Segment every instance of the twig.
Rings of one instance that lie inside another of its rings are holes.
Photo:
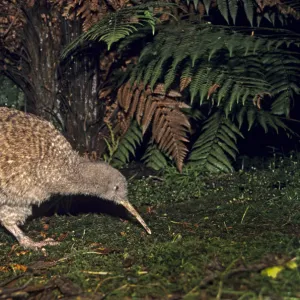
[[[18,275],[5,281],[0,283],[0,287],[4,287],[5,286],[11,282],[25,276],[27,274],[22,274]],[[0,290],[1,292],[1,288]]]
[[[125,276],[119,275],[118,276],[108,277],[103,280],[100,282],[99,283],[96,287],[94,291],[94,293],[96,293],[100,287],[101,287],[103,283],[109,280],[117,278],[122,278]]]
[[[23,286],[14,288],[0,289],[0,296],[5,295],[11,295],[11,294],[21,290],[24,290],[30,283],[33,279],[32,276]]]
[[[98,271],[99,272],[95,271],[81,271],[84,273],[94,275],[108,275],[113,274],[112,272]]]
[[[249,208],[249,207],[248,205],[243,215],[241,220],[241,224],[242,224],[245,217]]]
[[[241,266],[235,269],[233,269],[229,272],[225,273],[226,271],[223,273],[217,273],[210,275],[206,277],[196,286],[187,293],[186,296],[193,293],[197,290],[201,288],[205,288],[206,287],[214,281],[219,278],[222,278],[222,282],[227,278],[231,277],[239,273],[250,272],[258,272],[268,267],[268,265],[264,263],[260,264],[258,264],[253,266],[247,267]],[[223,287],[219,285],[219,289]]]

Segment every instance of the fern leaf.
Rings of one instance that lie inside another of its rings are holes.
[[[209,87],[212,85],[213,81],[208,75],[211,73],[212,69],[209,67],[201,67],[203,68],[199,68],[198,72],[193,76],[193,79],[190,85],[191,103],[193,103],[195,97],[199,92],[200,94],[200,103],[201,105],[203,101],[208,92]]]
[[[243,4],[244,4],[244,8],[247,18],[250,23],[250,24],[253,28],[253,25],[254,9],[253,0],[242,0]]]
[[[248,131],[250,131],[256,119],[256,111],[253,109],[249,109],[247,112],[248,129]]]
[[[105,41],[109,50],[112,44],[138,31],[142,26],[147,26],[152,29],[152,34],[154,34],[155,26],[159,19],[155,15],[153,7],[173,6],[173,4],[154,2],[152,3],[143,4],[132,7],[126,7],[113,13],[110,13],[99,22],[93,26],[86,32],[82,34],[70,44],[65,49],[62,54],[63,59],[67,56],[85,41]]]
[[[146,166],[153,168],[153,169],[158,171],[166,167],[168,163],[167,157],[159,150],[155,144],[150,144],[147,148],[145,153],[142,159],[145,162]]]
[[[180,92],[182,92],[190,83],[192,79],[192,73],[191,66],[188,64],[185,68],[184,70],[183,68],[182,74],[180,80]]]
[[[178,170],[182,171],[183,162],[188,150],[184,143],[184,142],[188,141],[186,137],[187,133],[190,129],[190,125],[188,121],[186,116],[181,112],[164,107],[165,108],[158,108],[155,114],[153,124],[153,138],[158,145],[159,149],[161,149],[167,154],[172,156],[176,162]]]
[[[205,8],[207,14],[209,14],[210,4],[211,6],[211,0],[203,0],[203,1]]]
[[[266,133],[268,132],[268,128],[267,121],[266,117],[261,113],[259,113],[257,117],[257,120],[260,125],[261,125],[265,132]]]
[[[244,106],[237,112],[236,116],[238,123],[240,129],[244,121],[244,117],[246,112],[246,107]]]
[[[120,139],[117,151],[114,153],[112,163],[114,165],[122,165],[128,162],[130,157],[130,152],[133,156],[137,147],[141,143],[142,139],[142,133],[136,122],[133,122],[130,126],[128,130],[122,138]]]
[[[218,144],[220,146],[224,153],[229,154],[235,161],[236,157],[236,153],[237,152],[233,151],[233,149],[223,142],[219,141]]]
[[[271,114],[267,114],[267,121],[269,126],[275,130],[278,135],[278,127],[275,122],[274,123],[273,116]]]
[[[231,163],[227,156],[228,155],[233,158],[235,158],[237,150],[236,143],[237,142],[236,133],[241,134],[237,127],[228,119],[222,116],[220,112],[216,112],[207,120],[198,139],[193,146],[191,153],[188,159],[191,163],[195,162],[204,169],[215,172],[228,172],[232,171]]]
[[[238,9],[237,0],[228,0],[228,5],[233,23],[235,25],[237,13]]]
[[[169,51],[168,55],[164,56],[163,55],[159,61],[158,61],[153,70],[151,74],[150,86],[152,90],[154,86],[155,86],[158,80],[162,75],[163,67],[165,63],[166,63],[168,59],[172,57],[172,53]]]
[[[233,149],[237,154],[238,151],[238,147],[237,149],[236,142],[234,140],[230,139],[230,137],[226,135],[222,134],[221,133],[218,137],[221,142],[222,142],[229,147]]]
[[[132,118],[133,118],[133,117],[136,112],[138,104],[140,101],[141,96],[142,92],[142,89],[140,88],[136,88],[134,94],[133,99],[131,103],[129,114],[129,117]]]
[[[221,14],[224,18],[226,21],[228,25],[229,23],[229,16],[228,12],[227,1],[225,0],[217,0],[218,9],[219,9]]]
[[[142,126],[142,133],[144,134],[148,128],[149,125],[155,112],[157,108],[157,101],[152,98],[153,97],[148,97],[148,100],[145,106],[145,109],[143,118],[141,126]]]
[[[132,95],[133,97],[133,90],[129,84],[125,84],[127,85],[124,85],[119,89],[117,97],[118,98],[118,102],[122,108],[123,108],[125,112],[127,112],[130,106]],[[120,94],[119,92],[120,90]]]
[[[226,102],[224,109],[224,111],[227,118],[229,114],[231,112],[234,105],[235,104],[239,101],[239,97],[241,92],[241,86],[238,84],[234,84],[232,89],[230,97]]]
[[[147,100],[153,96],[149,95],[148,95],[144,93],[141,93],[138,104],[136,112],[136,119],[138,124],[141,125],[141,120],[144,114],[144,110]]]
[[[217,97],[218,101],[217,105],[219,106],[222,99],[226,98],[227,94],[229,93],[231,89],[233,84],[233,80],[229,77],[230,78],[226,78],[226,80],[221,87],[218,92],[218,93]]]
[[[140,82],[141,81],[144,83],[145,87],[149,82],[153,75],[155,67],[156,67],[159,61],[161,61],[162,64],[163,62],[158,56],[157,58],[152,60],[147,67],[145,73],[143,77],[140,76],[141,80],[137,80],[139,79],[136,79],[136,80],[139,84]],[[160,75],[157,71],[158,76]]]
[[[208,159],[208,160],[213,158],[215,166],[224,171],[232,171],[233,169],[231,163],[227,157],[224,153],[223,149],[220,146],[219,148],[219,143],[217,143],[214,148],[214,149],[210,151],[210,156]]]
[[[230,130],[231,131],[237,135],[238,135],[243,138],[244,138],[243,134],[240,131],[236,125],[227,118],[226,118],[224,122],[224,123]]]

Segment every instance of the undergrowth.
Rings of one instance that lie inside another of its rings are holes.
[[[262,299],[300,299],[299,247],[300,213],[300,175],[298,158],[270,160],[266,168],[260,170],[253,168],[246,172],[242,171],[218,176],[200,175],[193,169],[185,169],[181,176],[171,169],[162,177],[150,177],[139,180],[130,180],[130,200],[138,209],[154,234],[148,236],[136,221],[125,214],[107,214],[55,215],[28,221],[23,230],[36,240],[47,237],[53,237],[62,242],[58,247],[47,247],[47,253],[24,251],[9,234],[0,227],[0,284],[5,291],[9,281],[9,286],[21,286],[26,283],[32,288],[22,289],[31,297],[44,293],[52,293],[57,297],[66,296],[67,292],[57,284],[51,287],[51,282],[59,278],[77,287],[77,295],[87,295],[96,299]]]

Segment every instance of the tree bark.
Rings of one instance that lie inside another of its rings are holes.
[[[98,71],[98,61],[99,53],[84,55],[67,63],[61,63],[60,56],[63,47],[80,34],[82,26],[80,20],[68,21],[64,19],[58,9],[47,1],[36,1],[31,8],[21,0],[16,3],[16,9],[23,18],[22,38],[19,46],[12,51],[7,49],[2,54],[2,60],[9,58],[10,64],[6,64],[1,71],[18,85],[24,92],[26,101],[25,110],[36,114],[54,123],[79,152],[92,152],[103,153],[104,146],[100,134],[105,107],[100,104],[98,97],[98,89],[100,78]]]

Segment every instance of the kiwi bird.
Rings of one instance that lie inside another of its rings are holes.
[[[127,199],[127,183],[125,178],[118,170],[103,162],[92,162],[85,158],[79,156],[77,152],[73,150],[70,144],[65,138],[50,122],[31,114],[3,107],[0,110],[0,223],[18,240],[19,244],[26,248],[35,249],[41,248],[47,245],[54,245],[58,243],[51,239],[35,242],[30,238],[19,228],[32,213],[32,205],[38,205],[47,200],[54,194],[70,195],[75,194],[89,195],[113,201],[124,206],[131,214],[135,216],[150,235],[151,231],[144,221]]]

